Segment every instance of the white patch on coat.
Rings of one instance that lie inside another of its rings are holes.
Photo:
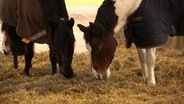
[[[114,30],[116,34],[118,31],[119,33],[119,31],[125,24],[127,20],[128,16],[129,16],[134,12],[135,12],[140,5],[142,1],[143,0],[112,0],[116,2],[115,3],[114,5],[116,9],[115,8],[115,12],[118,17],[118,22]]]
[[[5,51],[7,53],[9,53],[11,49],[10,48],[10,44],[8,45],[5,44],[7,38],[4,32],[3,34],[2,47],[2,51],[4,55]]]

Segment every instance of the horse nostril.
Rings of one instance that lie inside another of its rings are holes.
[[[100,74],[98,74],[98,78],[96,79],[101,80],[101,78]]]

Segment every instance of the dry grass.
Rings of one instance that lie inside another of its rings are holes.
[[[73,79],[66,79],[61,75],[59,73],[53,76],[51,74],[51,68],[47,52],[38,54],[36,54],[33,60],[33,67],[30,72],[32,77],[27,77],[22,75],[22,71],[24,66],[24,61],[23,57],[19,57],[19,69],[17,70],[13,68],[12,57],[10,56],[7,57],[0,55],[0,103],[3,104],[68,104],[130,104],[184,104],[184,56],[180,53],[171,49],[166,48],[162,48],[158,49],[157,54],[156,71],[157,87],[149,87],[144,83],[142,78],[136,51],[135,49],[118,48],[116,54],[112,67],[112,75],[108,81],[102,81],[96,80],[91,76],[89,60],[87,53],[75,54],[74,57],[72,66],[76,75]]]

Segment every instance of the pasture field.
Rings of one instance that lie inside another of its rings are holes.
[[[184,55],[177,51],[167,48],[159,48],[157,52],[156,66],[156,74],[157,86],[153,87],[149,87],[144,83],[142,78],[138,60],[137,55],[137,51],[134,49],[127,49],[123,47],[119,47],[116,52],[116,55],[112,67],[112,75],[108,81],[100,81],[95,79],[91,76],[90,67],[90,61],[87,53],[74,54],[74,56],[72,65],[74,69],[75,77],[71,79],[66,79],[58,73],[52,76],[50,67],[51,69],[49,58],[47,52],[36,54],[33,59],[33,67],[30,72],[31,76],[27,77],[22,75],[22,71],[24,66],[24,58],[22,57],[19,58],[19,69],[13,69],[12,56],[3,56],[0,54],[0,103],[3,104],[184,104]]]

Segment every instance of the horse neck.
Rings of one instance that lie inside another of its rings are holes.
[[[116,10],[115,8],[115,12],[118,17],[118,21],[115,28],[114,29],[115,33],[118,33],[123,27],[127,21],[127,18],[137,10],[140,5],[142,1],[143,0],[114,0],[115,2],[114,7],[115,5]]]
[[[61,2],[62,7],[61,5],[61,11],[59,11],[59,12],[61,16],[61,18],[64,18],[68,19],[69,18],[66,6],[65,1],[66,0],[60,0],[64,2]]]
[[[56,20],[60,18],[64,18],[68,19],[69,18],[68,13],[66,7],[65,0],[42,0],[41,3],[42,1],[43,14],[45,18],[46,23],[47,22],[51,20]]]

